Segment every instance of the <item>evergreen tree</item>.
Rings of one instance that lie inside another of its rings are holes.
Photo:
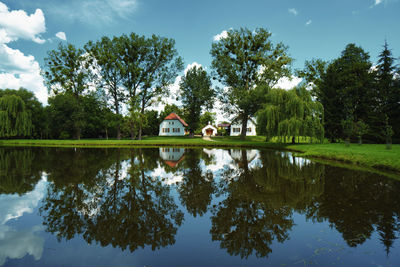
[[[370,62],[368,53],[354,44],[349,44],[342,52],[341,57],[333,61],[327,68],[326,72],[321,77],[321,82],[316,90],[316,94],[317,100],[324,106],[325,126],[325,132],[327,137],[333,141],[339,138],[344,138],[345,136],[342,126],[342,121],[347,121],[351,119],[355,122],[362,120],[368,125],[372,124],[371,115],[375,112],[374,108],[374,98],[373,85],[374,75],[371,71],[372,62]]]
[[[400,89],[398,86],[398,78],[395,77],[395,59],[392,55],[392,53],[388,46],[386,40],[382,51],[379,56],[377,68],[377,96],[378,106],[377,110],[380,115],[379,125],[380,131],[385,133],[386,143],[390,142],[389,140],[391,137],[389,133],[394,132],[396,138],[400,138]],[[394,131],[381,130],[390,128]]]

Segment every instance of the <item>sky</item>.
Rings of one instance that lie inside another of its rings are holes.
[[[210,72],[211,58],[209,53],[213,42],[224,36],[224,31],[245,27],[252,29],[263,27],[272,33],[271,39],[275,44],[281,42],[288,46],[288,52],[294,60],[292,70],[302,68],[306,59],[319,58],[330,61],[338,57],[347,44],[354,43],[362,48],[370,54],[372,62],[376,61],[386,39],[395,57],[400,57],[400,0],[240,0],[80,0],[0,0],[0,88],[17,89],[22,86],[34,92],[39,100],[45,104],[48,96],[41,74],[47,51],[57,48],[58,42],[69,42],[81,48],[89,40],[97,41],[103,36],[117,36],[134,32],[140,35],[150,36],[154,34],[175,39],[177,51],[184,60],[186,67],[200,65]],[[290,89],[300,81],[294,77],[293,81],[283,80],[280,86]],[[176,93],[180,76],[170,88]]]

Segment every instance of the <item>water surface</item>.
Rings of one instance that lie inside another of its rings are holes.
[[[266,150],[208,149],[162,148],[140,149],[27,148],[0,148],[0,266],[241,266],[400,266],[399,238],[400,230],[400,182],[366,172],[354,171],[320,164],[306,159],[293,157],[290,153]]]

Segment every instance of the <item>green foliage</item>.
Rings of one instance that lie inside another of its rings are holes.
[[[89,41],[85,46],[85,50],[95,59],[92,65],[96,70],[100,77],[97,77],[96,82],[99,90],[104,89],[111,103],[111,107],[117,116],[119,116],[122,102],[125,100],[126,96],[122,86],[124,80],[126,75],[126,69],[123,60],[122,61],[124,50],[124,44],[120,38],[114,37],[112,40],[104,35],[101,40],[95,43]],[[120,119],[115,122],[117,130],[117,138],[121,139],[120,126]]]
[[[281,89],[272,89],[266,96],[266,103],[263,108],[259,111],[257,120],[258,122],[259,128],[263,129],[267,136],[267,140],[277,135],[283,143],[287,137],[306,136],[319,139],[322,143],[324,137],[323,124],[323,106],[318,102],[313,100],[310,93],[303,87],[299,87],[288,91]]]
[[[17,96],[21,98],[25,104],[26,110],[31,118],[32,124],[32,129],[31,133],[29,137],[38,138],[42,138],[46,137],[48,133],[47,128],[47,117],[42,104],[38,101],[33,92],[29,91],[24,88],[19,88],[18,90],[8,89],[0,90],[0,97],[7,95],[13,95]]]
[[[45,81],[50,92],[51,90],[55,95],[62,93],[73,96],[75,98],[74,109],[73,108],[70,118],[73,120],[74,138],[80,139],[81,131],[84,124],[83,108],[80,102],[82,96],[88,88],[93,76],[91,69],[92,59],[84,50],[76,48],[74,45],[70,44],[65,45],[61,42],[57,49],[48,52],[48,56],[45,60],[45,67],[46,69],[44,73]]]
[[[265,93],[277,83],[279,79],[285,76],[290,76],[290,71],[288,67],[291,63],[292,59],[287,55],[287,47],[280,43],[274,46],[270,39],[271,33],[263,28],[259,28],[254,31],[242,28],[238,30],[231,29],[227,33],[227,37],[213,43],[211,48],[212,66],[218,79],[226,88],[219,91],[220,99],[224,106],[225,112],[239,116],[242,121],[242,138],[245,138],[248,117],[253,116],[261,106],[264,100]]]
[[[27,112],[25,104],[23,100],[19,96],[13,95],[6,95],[0,98],[0,138],[24,137],[30,135],[32,130],[32,123],[30,114]]]
[[[317,88],[315,88],[315,93],[318,101],[323,105],[325,114],[325,130],[327,137],[333,141],[346,136],[340,123],[351,115],[354,121],[362,120],[370,126],[370,118],[374,112],[374,91],[373,86],[374,74],[370,71],[372,64],[369,59],[368,53],[354,44],[349,44],[342,52],[341,57],[333,61],[327,68],[326,72],[321,75],[321,82],[317,84]]]
[[[197,131],[201,131],[201,129],[210,123],[211,125],[215,125],[216,115],[216,113],[211,112],[207,111],[200,115],[199,123],[198,126]]]
[[[197,68],[195,65],[193,68],[189,69],[182,79],[179,85],[181,92],[181,99],[184,107],[185,113],[186,121],[189,126],[190,133],[194,133],[198,128],[200,120],[200,114],[204,108],[208,110],[211,109],[214,102],[215,93],[212,87],[210,78],[205,70],[201,67]]]
[[[123,69],[125,74],[123,83],[127,91],[129,99],[128,104],[131,105],[134,101],[138,102],[141,114],[144,115],[146,108],[161,100],[161,96],[169,94],[168,88],[174,81],[178,72],[183,69],[183,63],[175,48],[175,40],[154,35],[150,38],[146,38],[132,33],[128,36],[124,35],[118,38],[123,48],[121,56]],[[139,128],[138,138],[141,139],[142,129],[142,124]]]

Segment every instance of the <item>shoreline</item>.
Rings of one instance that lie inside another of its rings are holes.
[[[263,137],[245,138],[248,140],[242,141],[238,138],[224,138],[218,137],[212,139],[212,142],[199,138],[174,138],[170,137],[166,138],[155,137],[142,140],[113,140],[93,139],[71,140],[35,140],[31,139],[7,140],[0,140],[0,146],[7,147],[67,147],[94,148],[118,148],[141,147],[159,147],[161,146],[197,148],[201,147],[212,148],[249,148],[270,149],[294,152],[296,156],[325,161],[347,165],[351,169],[351,165],[359,167],[364,167],[368,171],[380,171],[388,172],[400,177],[400,145],[393,145],[391,150],[385,149],[385,144],[362,144],[364,145],[351,144],[348,148],[343,144],[300,144],[278,143],[265,142]]]

